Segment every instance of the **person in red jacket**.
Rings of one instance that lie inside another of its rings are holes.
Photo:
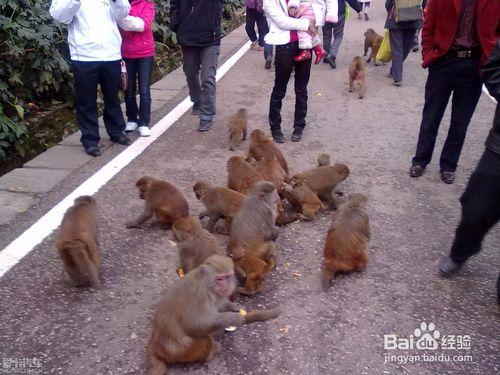
[[[150,87],[155,51],[155,45],[151,26],[154,20],[155,16],[154,4],[152,0],[130,0],[131,8],[128,16],[117,24],[120,26],[122,37],[122,45],[121,50],[123,59],[126,63],[127,75],[127,87],[125,94],[126,113],[128,118],[125,131],[130,132],[137,129],[141,136],[150,136],[150,131],[149,127],[150,123],[151,101]],[[140,102],[138,107],[136,99],[137,80],[139,85],[139,92]]]
[[[450,128],[440,158],[440,172],[442,181],[448,184],[454,183],[456,169],[468,126],[477,105],[482,89],[482,80],[479,72],[481,67],[487,60],[499,36],[500,0],[430,0],[425,13],[422,35],[422,45],[423,67],[429,69],[425,92],[425,102],[417,147],[409,173],[411,177],[418,177],[422,175],[432,156],[439,127],[450,97],[453,92]]]

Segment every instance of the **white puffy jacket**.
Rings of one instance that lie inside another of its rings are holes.
[[[288,8],[294,7],[298,9],[301,3],[305,2],[307,3],[311,3],[311,6],[314,12],[316,22],[316,26],[324,26],[325,20],[332,23],[338,23],[338,0],[289,0],[288,4]]]
[[[68,25],[68,41],[72,60],[81,61],[115,61],[121,59],[121,36],[116,23],[127,16],[130,9],[129,0],[53,0],[50,9],[50,13],[53,18],[60,22]]]
[[[307,31],[309,27],[309,20],[305,19],[297,19],[289,16],[287,7],[286,0],[263,0],[263,6],[269,27],[269,31],[265,37],[265,43],[273,45],[282,45],[290,42],[290,30]]]

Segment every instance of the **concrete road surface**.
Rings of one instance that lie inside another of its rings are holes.
[[[460,212],[458,200],[483,149],[483,144],[492,123],[495,104],[483,94],[469,129],[455,184],[446,185],[440,181],[437,160],[433,161],[423,177],[411,180],[407,173],[419,130],[426,73],[420,66],[420,53],[412,53],[405,66],[403,87],[395,88],[386,76],[390,66],[367,66],[367,93],[363,101],[347,91],[347,65],[354,56],[363,53],[363,30],[370,25],[382,34],[384,14],[382,2],[375,2],[370,23],[350,17],[335,71],[325,64],[314,67],[309,87],[308,123],[302,143],[291,143],[294,94],[292,83],[283,108],[283,129],[288,141],[282,148],[293,173],[312,167],[319,152],[331,153],[333,161],[347,163],[352,173],[340,189],[346,193],[362,192],[369,197],[373,238],[369,245],[369,263],[365,272],[337,278],[329,292],[320,291],[318,276],[323,247],[332,212],[322,212],[314,222],[296,222],[284,228],[277,242],[280,249],[278,266],[265,283],[262,294],[239,300],[249,309],[265,306],[281,308],[282,314],[278,319],[240,328],[236,332],[217,334],[224,351],[210,363],[171,367],[169,374],[492,374],[499,373],[499,312],[494,289],[499,270],[500,226],[492,230],[486,238],[482,253],[470,260],[458,276],[447,281],[436,274],[436,263],[448,253]],[[54,246],[55,234],[49,237],[0,280],[0,374],[28,362],[36,372],[47,374],[143,374],[146,343],[150,335],[152,315],[163,291],[176,282],[177,255],[165,232],[150,224],[141,229],[127,230],[123,225],[143,208],[134,188],[135,180],[146,174],[171,181],[186,195],[193,215],[203,210],[192,192],[192,185],[201,178],[222,184],[226,181],[225,162],[232,154],[226,145],[226,120],[240,107],[248,108],[250,129],[267,129],[267,111],[274,73],[263,69],[262,54],[250,50],[218,84],[218,108],[215,129],[203,135],[196,131],[197,119],[187,114],[95,195],[101,208],[102,287],[96,291],[68,288]],[[1,249],[100,167],[97,159],[76,172],[46,196],[42,203],[13,223],[1,228]],[[447,112],[435,152],[438,157],[450,118]],[[424,340],[428,346],[439,345],[436,350],[421,348]],[[155,116],[159,120],[170,108]],[[399,349],[393,349],[397,337]]]

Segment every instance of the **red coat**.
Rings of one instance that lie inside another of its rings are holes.
[[[422,66],[425,68],[445,55],[451,47],[457,31],[459,17],[462,5],[462,0],[429,0],[425,13],[422,35],[422,50],[423,62]],[[493,49],[497,40],[500,36],[500,27],[499,23],[500,11],[500,0],[477,0],[475,19],[476,19],[477,35],[478,40],[481,50],[481,66],[486,62],[488,57]]]
[[[144,31],[140,32],[132,31],[127,31],[121,30],[122,38],[122,56],[126,58],[138,58],[154,56],[155,52],[155,44],[152,29],[152,24],[155,17],[154,2],[150,0],[132,0],[129,15],[141,18],[144,22]]]

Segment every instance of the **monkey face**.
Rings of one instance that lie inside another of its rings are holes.
[[[214,289],[215,293],[221,297],[225,298],[229,298],[235,290],[236,285],[236,281],[234,271],[230,271],[232,272],[222,273],[216,274],[214,280]]]
[[[141,199],[145,199],[145,189],[144,189],[140,187],[138,188],[139,192],[139,198]]]

